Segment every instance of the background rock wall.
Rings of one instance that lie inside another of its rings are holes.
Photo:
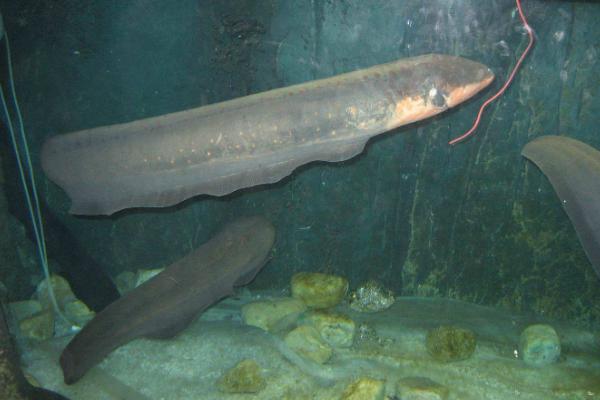
[[[197,247],[226,221],[240,215],[264,214],[278,227],[278,239],[272,261],[258,277],[253,287],[285,288],[292,273],[302,270],[334,272],[347,276],[352,286],[370,278],[381,280],[401,294],[440,295],[589,322],[600,321],[600,283],[577,240],[575,232],[544,175],[520,156],[521,147],[535,137],[547,134],[566,134],[600,148],[597,123],[600,112],[600,37],[596,22],[600,17],[600,6],[592,2],[524,1],[525,10],[536,33],[537,44],[509,91],[489,108],[475,138],[452,148],[446,142],[469,128],[481,101],[499,87],[527,42],[512,0],[426,0],[422,1],[240,0],[180,0],[171,2],[140,0],[91,2],[30,0],[25,2],[2,0],[0,6],[12,41],[17,84],[37,167],[39,147],[47,137],[70,131],[157,115],[324,77],[405,57],[432,52],[460,55],[486,63],[498,75],[496,85],[477,100],[431,120],[397,130],[372,140],[363,154],[347,162],[335,164],[315,163],[301,168],[278,184],[245,190],[222,198],[197,197],[170,209],[129,211],[110,218],[77,218],[65,214],[70,202],[62,191],[39,174],[43,196],[99,263],[114,275],[122,271],[165,266]]]

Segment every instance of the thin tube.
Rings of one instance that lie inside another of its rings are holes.
[[[25,168],[21,155],[15,132],[14,125],[9,110],[3,88],[0,85],[0,98],[5,116],[6,114],[7,125],[13,146],[19,172],[19,176],[24,190],[29,215],[32,224],[39,257],[42,268],[47,284],[49,297],[55,312],[59,317],[69,324],[73,325],[61,311],[56,299],[50,278],[44,232],[36,186],[34,173],[31,161],[31,158],[25,134],[23,121],[15,89],[10,48],[7,32],[4,32],[5,45],[7,56],[9,80],[9,85],[15,111],[17,115],[20,139],[23,146],[24,158],[26,163]],[[32,188],[30,194],[29,184]]]
[[[521,0],[516,0],[517,7],[519,15],[524,27],[527,32],[529,37],[529,41],[528,45],[521,55],[507,80],[500,90],[495,94],[483,103],[474,122],[472,127],[466,132],[460,136],[450,141],[449,144],[453,145],[464,140],[473,134],[477,128],[481,120],[485,108],[504,93],[511,83],[524,60],[530,51],[534,43],[534,37],[533,30],[527,21],[522,9]]]

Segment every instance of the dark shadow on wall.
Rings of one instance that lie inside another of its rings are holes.
[[[91,309],[97,312],[101,310],[119,297],[119,293],[111,279],[104,270],[86,251],[79,241],[55,215],[53,211],[48,207],[44,199],[40,197],[40,204],[45,234],[47,252],[49,259],[56,261],[61,268],[56,271],[50,271],[64,277],[72,287],[74,294]],[[6,129],[3,129],[0,153],[4,175],[3,181],[4,191],[6,196],[8,212],[16,218],[25,229],[28,239],[35,244],[35,238],[16,165],[16,161],[6,133]],[[11,293],[11,297],[20,298],[29,297],[31,293]],[[19,274],[23,271],[15,270],[13,274]],[[31,286],[29,290],[35,290]]]

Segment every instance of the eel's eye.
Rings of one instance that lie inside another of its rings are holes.
[[[429,100],[435,107],[440,108],[446,108],[447,106],[446,100],[444,95],[441,91],[434,87],[433,87],[429,90],[428,95]]]

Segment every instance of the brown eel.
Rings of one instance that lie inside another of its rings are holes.
[[[71,384],[77,381],[91,368],[120,346],[140,337],[153,338],[170,338],[178,334],[200,313],[219,300],[233,293],[234,287],[248,284],[265,264],[275,239],[275,230],[272,224],[262,217],[245,217],[237,220],[227,225],[210,240],[154,277],[112,303],[99,313],[74,337],[61,354],[60,361],[65,383]]]
[[[522,151],[522,155],[535,164],[549,180],[559,198],[564,210],[571,221],[576,231],[580,242],[587,256],[599,277],[600,277],[600,151],[580,141],[569,137],[548,135],[537,138],[527,144]]]
[[[490,84],[495,75],[485,65],[456,56],[431,54],[396,61],[328,78],[273,90],[203,107],[126,123],[90,129],[52,137],[44,144],[41,157],[42,167],[49,178],[64,189],[72,201],[70,212],[76,214],[111,214],[123,209],[137,207],[162,207],[176,204],[190,197],[202,194],[221,196],[243,188],[276,182],[289,174],[299,166],[316,160],[334,162],[349,159],[361,152],[370,137],[438,114],[467,100]]]

